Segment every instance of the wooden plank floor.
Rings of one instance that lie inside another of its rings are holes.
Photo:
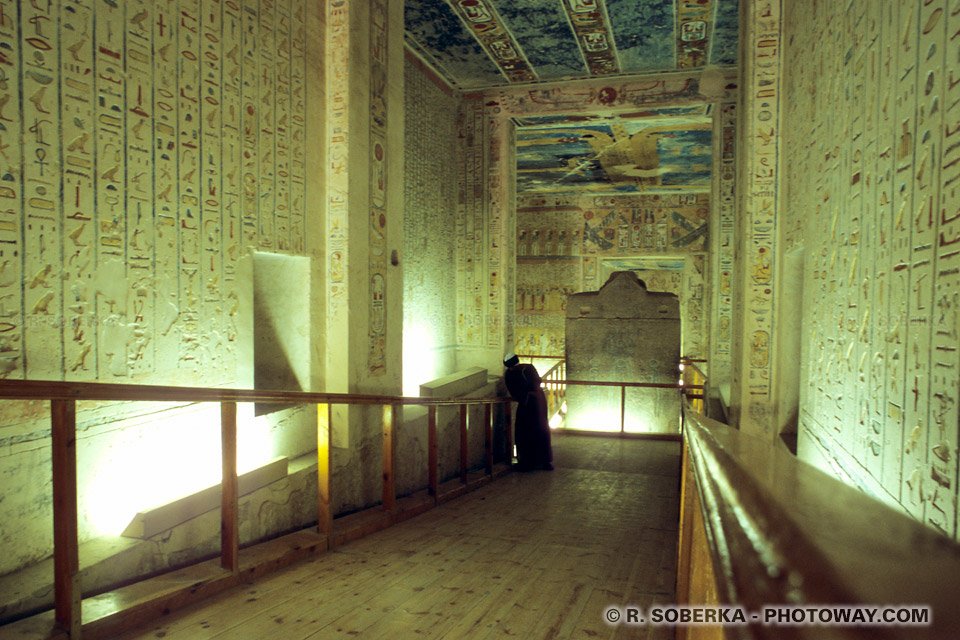
[[[602,618],[606,607],[674,602],[678,495],[679,442],[627,440],[580,436],[554,437],[556,471],[512,474],[488,486],[400,524],[179,611],[125,634],[122,639],[257,640],[272,637],[286,640],[341,638],[672,638],[669,627],[609,627]]]

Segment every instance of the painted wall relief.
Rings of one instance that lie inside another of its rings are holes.
[[[789,243],[806,247],[804,326],[803,428],[835,450],[834,454],[862,485],[884,493],[914,515],[952,537],[956,537],[957,399],[960,388],[956,307],[960,258],[957,206],[957,147],[951,138],[960,127],[958,43],[950,37],[960,29],[960,17],[942,0],[925,3],[853,2],[847,8],[819,3],[815,12],[790,11],[787,26],[797,73],[788,74],[784,144],[791,204],[785,213]]]
[[[6,70],[0,82],[0,166],[3,224],[0,254],[0,327],[0,376],[82,380],[128,378],[226,382],[235,376],[236,260],[250,248],[284,252],[303,252],[305,77],[304,5],[300,0],[229,2],[190,0],[160,5],[139,0],[118,4],[82,0],[66,3],[0,3],[0,37]]]
[[[545,355],[562,355],[564,342],[564,318],[566,299],[573,293],[597,290],[614,270],[633,270],[648,283],[648,290],[682,294],[682,299],[690,300],[690,292],[697,292],[696,302],[682,310],[689,337],[685,334],[685,345],[704,345],[703,288],[703,259],[698,255],[688,268],[699,275],[699,286],[686,289],[685,260],[674,257],[678,254],[695,254],[705,250],[709,194],[608,196],[542,196],[526,194],[518,197],[517,222],[516,348],[518,353]],[[670,258],[655,258],[656,254],[669,254]]]

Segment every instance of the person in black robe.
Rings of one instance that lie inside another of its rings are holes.
[[[548,407],[546,397],[541,385],[541,379],[535,367],[531,364],[520,364],[518,356],[509,353],[504,359],[504,364],[507,368],[504,374],[504,379],[508,392],[517,402],[515,425],[515,440],[519,470],[531,470],[538,469],[553,470],[550,428],[548,422]]]

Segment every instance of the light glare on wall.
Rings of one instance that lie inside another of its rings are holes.
[[[125,529],[137,512],[161,505],[219,483],[221,479],[221,433],[219,404],[203,404],[153,415],[146,423],[126,425],[111,432],[79,440],[78,449],[79,479],[89,479],[80,489],[81,504],[91,536],[118,535]],[[240,405],[238,413],[238,473],[244,473],[273,459],[273,446],[267,417],[252,418],[252,406]]]
[[[404,396],[420,396],[420,385],[436,378],[437,369],[435,352],[436,346],[432,333],[425,327],[419,324],[415,324],[409,328],[405,328],[403,332],[403,362],[402,387]]]

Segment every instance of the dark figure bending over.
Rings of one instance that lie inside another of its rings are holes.
[[[531,364],[520,364],[519,359],[515,354],[509,354],[504,359],[504,364],[507,368],[504,375],[504,380],[508,391],[518,404],[515,422],[515,439],[519,470],[528,470],[539,469],[552,470],[552,453],[547,401],[541,385],[541,379],[535,367]]]

